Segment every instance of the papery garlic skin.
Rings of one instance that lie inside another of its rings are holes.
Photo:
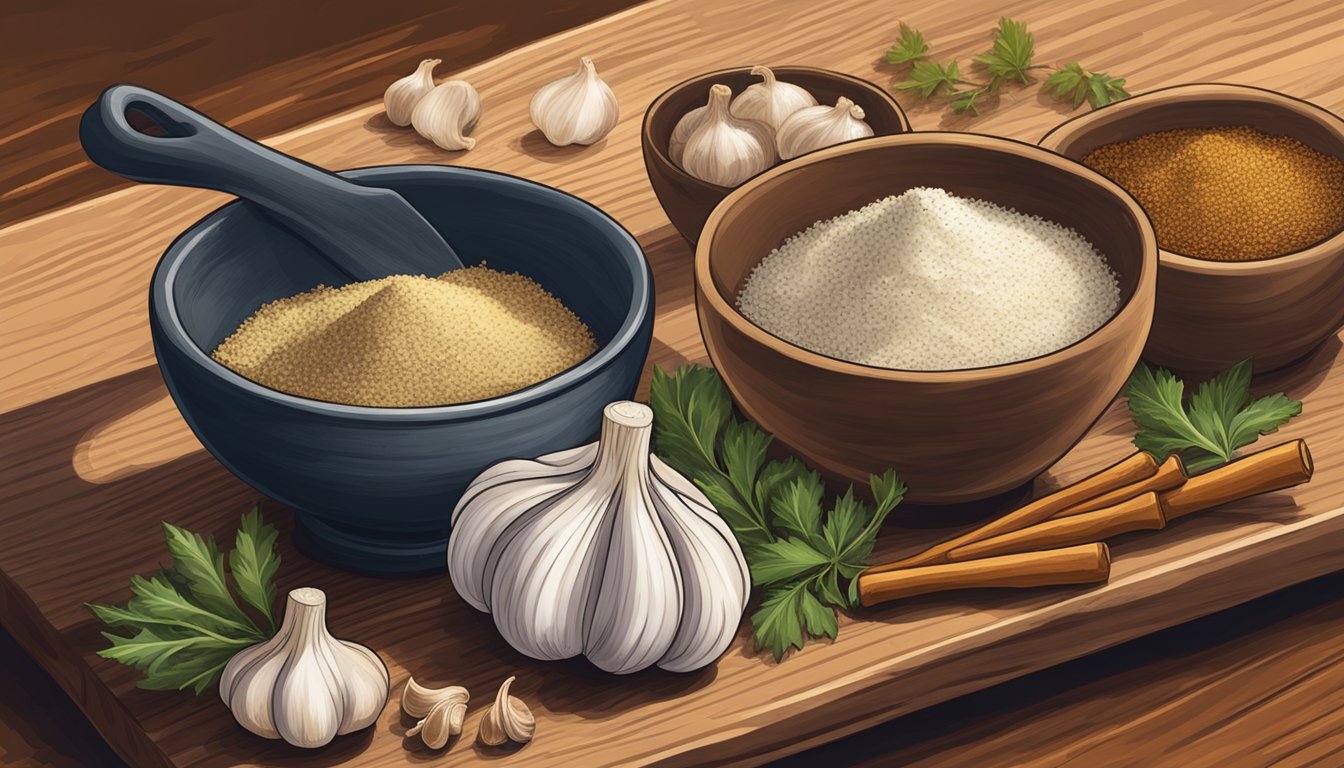
[[[732,116],[729,111],[730,88],[716,83],[711,87],[709,101],[702,119],[686,139],[681,155],[680,167],[688,174],[707,183],[729,187],[735,186],[770,167],[777,159],[773,131],[764,123]]]
[[[385,109],[390,121],[399,126],[410,125],[414,108],[419,101],[435,87],[432,74],[435,67],[441,63],[441,59],[424,59],[418,66],[415,72],[396,81],[386,89],[384,96]]]
[[[749,591],[749,572],[734,536],[702,492],[649,453],[653,413],[643,404],[621,401],[605,408],[600,442],[530,461],[510,460],[494,466],[475,479],[455,509],[447,559],[455,590],[470,604],[493,615],[500,634],[519,652],[545,661],[583,655],[602,670],[622,675],[655,665],[674,671],[690,671],[714,662],[735,636]]]
[[[590,145],[604,138],[616,126],[619,116],[618,104],[614,92],[597,74],[592,58],[584,56],[576,72],[551,82],[539,89],[532,98],[529,109],[531,120],[551,144],[562,146],[574,144]]]
[[[812,151],[844,142],[873,136],[875,131],[864,121],[865,115],[864,110],[847,97],[840,97],[835,106],[817,106],[801,110],[784,121],[776,135],[777,150],[781,158],[787,160]]]
[[[238,652],[226,665],[219,684],[220,696],[241,726],[260,736],[273,739],[280,738],[297,747],[314,748],[328,744],[334,737],[371,726],[386,703],[389,687],[388,671],[376,653],[361,645],[331,637],[325,626],[326,596],[316,588],[302,588],[290,591],[282,626],[273,638]]]
[[[772,70],[763,66],[756,66],[751,69],[751,75],[763,77],[763,82],[749,86],[731,102],[730,113],[736,117],[764,122],[776,131],[786,118],[798,111],[818,104],[816,98],[803,87],[777,80]]]
[[[481,101],[476,89],[464,80],[449,80],[438,85],[417,103],[412,113],[411,122],[417,133],[444,149],[452,151],[469,150],[475,146],[476,140],[466,135],[477,125],[481,112]]]

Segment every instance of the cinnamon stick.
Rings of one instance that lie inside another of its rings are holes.
[[[1309,481],[1315,468],[1305,440],[1298,439],[1250,454],[1217,468],[1190,478],[1182,485],[1161,493],[1160,497],[1169,520],[1200,512],[1233,501],[1294,486]]]
[[[1090,543],[1072,547],[912,568],[879,573],[865,572],[858,577],[858,591],[861,604],[866,607],[897,599],[935,592],[976,588],[1020,588],[1105,582],[1111,569],[1109,552],[1105,543]]]
[[[966,544],[948,553],[948,560],[955,562],[1000,555],[1043,550],[1105,540],[1114,536],[1138,530],[1152,530],[1164,528],[1167,522],[1156,492],[1150,491],[1111,506],[1083,513],[1054,518],[1023,529]]]
[[[1088,477],[1032,502],[981,527],[930,548],[916,555],[894,562],[870,567],[865,573],[873,574],[920,566],[948,562],[947,553],[965,544],[1027,527],[1048,519],[1060,512],[1095,497],[1138,482],[1154,475],[1158,469],[1158,463],[1147,452],[1138,452]]]
[[[1181,485],[1189,478],[1180,457],[1173,453],[1159,466],[1154,474],[1142,480],[1113,490],[1056,513],[1053,517],[1057,518],[1089,512],[1112,506],[1139,496],[1150,491],[1159,492],[1166,491]]]

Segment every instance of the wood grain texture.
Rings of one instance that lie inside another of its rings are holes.
[[[702,765],[765,761],[1044,666],[1054,664],[1335,569],[1344,563],[1344,366],[1337,338],[1299,365],[1256,384],[1305,399],[1307,410],[1275,439],[1306,437],[1319,468],[1310,485],[1229,506],[1114,543],[1113,579],[1105,588],[925,597],[842,621],[840,641],[814,644],[777,665],[751,650],[745,632],[716,667],[686,676],[605,677],[578,661],[546,665],[523,658],[500,643],[490,621],[457,601],[444,577],[383,581],[341,574],[308,561],[289,547],[287,515],[271,509],[283,532],[282,587],[318,584],[331,595],[331,629],[379,649],[398,685],[412,672],[430,684],[456,683],[487,692],[509,673],[520,676],[515,690],[539,715],[538,738],[516,757],[530,765],[631,764]],[[0,343],[6,372],[0,398],[0,613],[7,628],[57,678],[109,741],[134,765],[475,763],[502,755],[463,743],[438,759],[402,738],[409,723],[390,707],[374,727],[310,756],[252,738],[235,727],[216,700],[135,690],[135,672],[94,656],[102,641],[81,603],[125,599],[128,576],[149,570],[161,559],[160,518],[226,538],[255,496],[205,454],[170,411],[152,361],[144,315],[144,288],[157,255],[174,235],[224,198],[210,193],[130,189],[0,229],[0,257],[9,268],[0,285]],[[461,162],[523,174],[581,195],[606,208],[642,240],[655,270],[659,308],[652,359],[663,365],[703,359],[691,299],[689,251],[660,214],[643,175],[637,136],[641,110],[663,87],[696,71],[757,61],[810,63],[886,81],[894,74],[875,60],[893,35],[886,3],[652,3],[510,53],[465,72],[485,98],[485,119],[471,154],[453,158],[386,124],[374,105],[272,139],[283,150],[332,168],[392,162]],[[1031,20],[1042,60],[1079,57],[1095,68],[1126,73],[1137,90],[1193,79],[1227,78],[1282,89],[1337,110],[1344,105],[1344,74],[1329,65],[1344,13],[1336,4],[1134,4],[1094,0],[1067,4],[973,2],[915,9],[907,18],[950,56],[977,52],[1001,12]],[[551,149],[530,130],[523,107],[533,88],[580,54],[593,55],[624,105],[621,123],[607,140],[590,148]],[[979,118],[949,118],[926,106],[910,110],[914,128],[974,129],[1033,140],[1061,118],[1034,90],[1009,90]],[[1113,405],[1087,438],[1040,480],[1043,488],[1073,481],[1126,454],[1130,428],[1121,405]],[[876,558],[893,559],[920,547],[935,533],[894,528],[885,531]],[[466,726],[473,733],[487,697],[478,696]]]

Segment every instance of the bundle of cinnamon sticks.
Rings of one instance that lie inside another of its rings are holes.
[[[1170,521],[1240,499],[1308,482],[1314,469],[1305,440],[1294,440],[1249,455],[1190,478],[1175,454],[1159,464],[1147,452],[1139,452],[1080,481],[1035,500],[980,527],[902,560],[870,567],[857,577],[861,605],[869,606],[909,596],[961,588],[1045,586],[1104,582],[1110,575],[1110,555],[1104,540],[1132,531],[1163,529]]]

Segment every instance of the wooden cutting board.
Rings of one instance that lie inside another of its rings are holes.
[[[394,696],[410,673],[430,684],[465,684],[476,696],[465,729],[469,738],[496,685],[509,674],[538,717],[538,738],[520,751],[479,748],[468,740],[438,757],[403,735],[410,724],[390,705],[374,727],[307,754],[238,729],[216,697],[137,690],[134,671],[95,656],[104,642],[82,603],[124,600],[129,578],[164,561],[160,519],[229,540],[238,518],[257,498],[202,450],[168,400],[153,361],[144,306],[149,276],[158,256],[177,233],[227,198],[206,192],[136,187],[0,229],[0,620],[76,701],[131,765],[401,765],[434,760],[455,765],[498,759],[526,765],[705,765],[764,762],[949,698],[1229,606],[1344,566],[1344,366],[1337,337],[1294,369],[1257,381],[1257,390],[1286,392],[1305,401],[1304,414],[1264,443],[1305,436],[1316,458],[1317,475],[1310,485],[1234,504],[1151,533],[1118,539],[1112,578],[1104,587],[932,596],[844,618],[837,642],[812,644],[778,664],[753,650],[746,630],[716,666],[681,677],[654,671],[623,678],[605,676],[580,661],[545,664],[524,658],[501,643],[490,620],[455,598],[446,576],[386,581],[346,574],[310,562],[291,547],[285,510],[267,508],[282,530],[281,588],[318,585],[329,593],[331,630],[376,648],[391,669]],[[388,163],[464,163],[523,175],[576,193],[605,208],[641,239],[656,272],[658,314],[651,360],[665,366],[705,359],[693,313],[689,249],[666,222],[644,176],[637,137],[643,109],[664,87],[700,71],[748,63],[801,63],[838,69],[888,84],[897,72],[879,61],[899,21],[890,2],[717,2],[653,2],[503,55],[462,73],[484,96],[484,116],[475,151],[448,155],[387,122],[376,104],[271,139],[272,145],[333,169]],[[1335,65],[1334,42],[1344,14],[1339,3],[1009,2],[912,5],[903,19],[924,31],[940,57],[967,57],[983,50],[999,14],[1025,19],[1036,34],[1039,62],[1080,60],[1089,67],[1127,76],[1135,91],[1202,79],[1236,81],[1283,90],[1337,111],[1344,107],[1344,76]],[[571,70],[580,55],[592,55],[623,105],[622,122],[606,140],[590,148],[548,146],[527,120],[526,102],[538,84]],[[1009,89],[979,117],[956,117],[904,99],[916,129],[972,130],[1034,141],[1068,113],[1031,88]],[[1044,489],[1075,480],[1127,453],[1132,427],[1116,403],[1083,441],[1039,482]],[[887,527],[875,555],[882,560],[915,549],[944,532]]]

